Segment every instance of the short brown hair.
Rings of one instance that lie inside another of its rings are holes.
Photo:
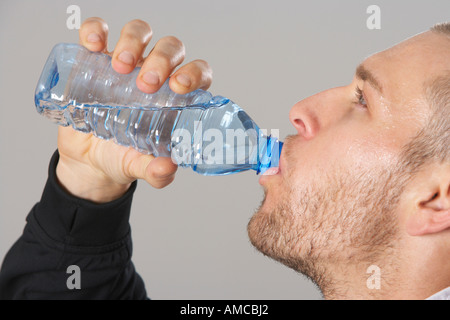
[[[414,172],[431,161],[436,161],[443,162],[450,161],[450,69],[446,69],[430,81],[424,83],[424,95],[431,108],[430,118],[425,126],[409,144],[405,148],[402,159],[410,171]],[[450,41],[450,22],[436,24],[430,30],[437,33],[448,36]]]
[[[434,32],[445,34],[449,36],[450,36],[450,22],[445,22],[443,23],[439,23],[433,26],[430,30]]]

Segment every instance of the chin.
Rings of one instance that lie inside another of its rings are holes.
[[[273,191],[264,188],[264,197],[260,205],[255,212],[249,222],[247,228],[249,238],[254,247],[266,255],[273,256],[273,245],[277,241],[275,239],[283,233],[281,226],[284,224],[283,217],[279,209],[279,202],[281,199],[280,195]]]

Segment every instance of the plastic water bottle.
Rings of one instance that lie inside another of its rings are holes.
[[[206,175],[222,175],[251,169],[263,174],[269,167],[277,167],[283,143],[275,137],[266,136],[249,116],[239,106],[229,99],[219,96],[214,97],[207,91],[199,90],[183,95],[177,94],[171,91],[167,81],[158,92],[151,94],[144,93],[137,88],[136,83],[139,68],[126,75],[117,73],[112,69],[110,56],[102,53],[94,53],[77,44],[57,44],[52,50],[41,75],[35,93],[35,102],[38,112],[61,126],[71,126],[75,129],[87,133],[91,132],[96,136],[103,139],[112,139],[118,144],[132,147],[143,153],[172,158],[180,167],[190,167],[196,172]]]

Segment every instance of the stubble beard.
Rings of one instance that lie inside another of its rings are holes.
[[[267,256],[303,274],[313,281],[324,292],[332,289],[336,271],[349,264],[368,263],[382,259],[381,255],[388,254],[386,248],[394,249],[399,234],[397,220],[393,213],[402,190],[401,184],[394,169],[390,170],[383,168],[378,174],[374,174],[373,169],[369,172],[352,173],[348,172],[339,176],[322,176],[315,179],[316,183],[299,188],[284,180],[285,189],[273,208],[266,208],[267,190],[261,205],[248,224],[248,235],[253,246]],[[328,181],[325,188],[323,181]]]

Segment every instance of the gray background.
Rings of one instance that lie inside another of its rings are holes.
[[[110,26],[109,50],[113,49],[123,25],[131,19],[139,18],[150,22],[154,32],[152,44],[165,35],[175,35],[185,43],[188,61],[198,58],[207,59],[214,71],[214,80],[210,92],[230,97],[245,109],[263,129],[280,129],[281,138],[294,132],[288,120],[289,108],[299,100],[325,89],[346,84],[351,80],[356,65],[366,57],[449,18],[450,4],[449,0],[407,1],[292,1],[199,0],[195,1],[23,1],[1,0],[0,5],[0,109],[0,260],[21,233],[29,210],[39,200],[46,180],[49,160],[56,147],[57,128],[34,110],[34,90],[44,63],[52,46],[59,42],[78,42],[78,32],[66,28],[67,8],[71,3],[80,6],[82,20],[91,16],[101,16]],[[154,190],[143,182],[139,183],[134,199],[131,222],[134,241],[134,263],[146,284],[149,295],[154,299],[321,299],[320,293],[311,282],[289,269],[265,257],[253,248],[247,238],[246,225],[263,196],[254,171],[223,177],[205,177],[181,168],[174,183],[163,190]],[[381,7],[381,30],[368,30],[366,26],[366,7],[374,3]]]

